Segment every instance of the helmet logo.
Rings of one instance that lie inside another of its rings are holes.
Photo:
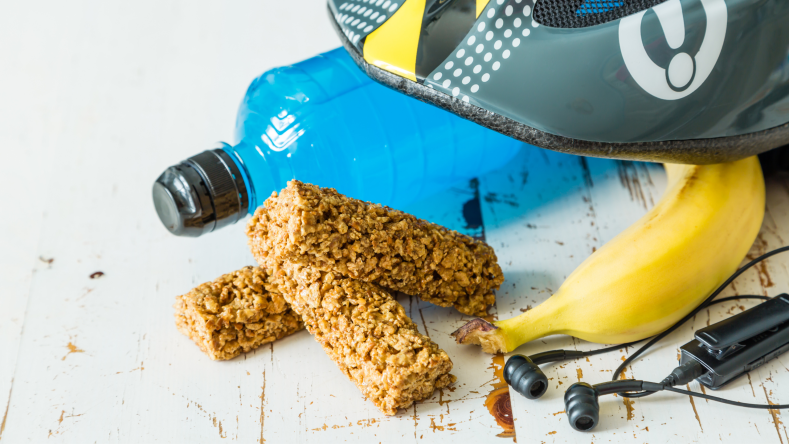
[[[674,55],[666,69],[655,64],[646,52],[641,36],[641,26],[643,17],[648,10],[643,11],[621,19],[619,29],[620,46],[626,67],[637,84],[651,95],[664,100],[676,100],[686,97],[698,89],[710,75],[720,55],[725,37],[727,25],[727,8],[724,0],[699,0],[706,15],[706,28],[703,41],[695,57],[683,52]],[[677,49],[684,43],[685,35],[684,19],[680,0],[669,0],[651,8],[656,14],[670,48]]]

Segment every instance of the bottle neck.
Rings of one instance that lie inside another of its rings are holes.
[[[251,215],[256,211],[273,192],[278,191],[286,186],[288,180],[297,176],[290,161],[291,154],[290,150],[272,150],[258,139],[254,138],[242,138],[234,147],[224,143],[223,149],[233,161],[237,167],[247,191],[246,196],[248,200],[247,212]]]
[[[256,184],[252,181],[248,166],[243,159],[252,157],[244,154],[249,151],[254,151],[256,147],[252,147],[243,140],[233,147],[225,142],[221,142],[221,149],[228,154],[237,167],[247,191],[248,207],[248,213],[253,214],[258,206],[256,188]]]

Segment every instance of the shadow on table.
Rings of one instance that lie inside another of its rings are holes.
[[[623,169],[632,168],[637,165],[643,168],[660,168],[647,163],[590,158],[556,152],[524,144],[520,153],[502,168],[465,183],[458,184],[447,190],[410,205],[403,210],[424,219],[479,238],[484,237],[484,230],[508,224],[517,219],[522,219],[530,213],[580,190],[588,190],[604,178],[621,176]],[[483,215],[488,216],[490,212],[494,217],[483,221]]]

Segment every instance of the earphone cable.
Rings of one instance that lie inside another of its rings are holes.
[[[659,341],[674,331],[690,319],[695,316],[698,312],[712,304],[712,301],[732,282],[743,273],[755,265],[772,256],[789,250],[789,246],[784,246],[764,254],[758,257],[739,269],[733,274],[710,295],[705,301],[683,318],[667,330],[652,338],[647,344],[643,346],[627,358],[615,371],[612,380],[617,380],[622,371],[636,358]]]
[[[671,387],[665,387],[664,390],[678,393],[690,396],[697,397],[713,401],[735,406],[747,408],[775,410],[784,409],[789,409],[789,404],[778,404],[774,405],[768,404],[755,404],[743,403],[727,399],[709,395]]]

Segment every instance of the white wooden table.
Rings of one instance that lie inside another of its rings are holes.
[[[544,367],[552,387],[537,403],[512,394],[510,415],[497,422],[485,404],[506,409],[508,393],[493,372],[505,361],[455,344],[448,334],[467,320],[458,313],[407,298],[401,300],[417,325],[453,357],[458,383],[395,417],[383,417],[328,359],[306,331],[228,362],[212,362],[175,329],[171,305],[175,296],[200,283],[253,262],[240,224],[198,239],[177,238],[164,231],[153,210],[149,187],[163,168],[232,136],[236,107],[251,79],[271,67],[297,61],[339,45],[328,21],[323,0],[192,1],[140,0],[135,2],[34,0],[0,3],[0,189],[3,193],[0,227],[0,437],[1,443],[48,442],[328,442],[506,442],[516,434],[518,442],[763,442],[789,444],[786,422],[778,412],[747,410],[666,394],[629,402],[613,397],[602,398],[601,425],[591,434],[578,434],[567,425],[562,402],[563,390],[575,381],[602,382],[631,350]],[[580,158],[527,147],[508,167],[405,210],[469,234],[482,235],[496,248],[507,279],[498,295],[498,316],[507,318],[544,301],[585,257],[645,213],[658,200],[666,182],[661,166]],[[754,304],[747,300],[707,310],[626,371],[628,376],[659,380],[675,366],[678,349],[699,326],[719,320]],[[789,355],[758,369],[719,393],[744,402],[789,403],[789,395],[778,387],[789,384]],[[768,179],[768,213],[753,255],[789,242],[789,180],[786,176]],[[726,294],[776,294],[789,290],[789,257],[777,257],[739,279]],[[521,347],[524,354],[562,347],[590,349],[598,346],[559,336]],[[483,226],[476,223],[473,211],[463,214],[464,207],[481,211]]]

